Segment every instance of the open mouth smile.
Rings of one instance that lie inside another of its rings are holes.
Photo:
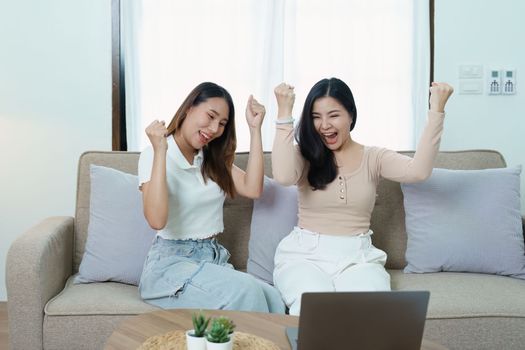
[[[199,139],[201,143],[206,144],[210,141],[211,141],[212,137],[212,136],[207,133],[203,132],[204,131],[199,131]]]
[[[338,132],[332,132],[330,133],[321,133],[322,137],[326,144],[335,144],[337,141]]]

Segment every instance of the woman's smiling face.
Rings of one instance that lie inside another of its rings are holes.
[[[192,147],[193,149],[198,150],[215,139],[220,137],[223,133],[228,122],[229,109],[225,99],[218,97],[214,97],[206,100],[197,105],[193,106],[189,109],[186,117],[181,127],[181,133],[186,144]]]
[[[327,148],[334,151],[340,150],[342,146],[346,144],[350,139],[349,135],[350,129],[353,119],[352,117],[342,104],[338,102],[335,98],[328,96],[327,96],[316,99],[313,105],[312,114],[313,124],[321,139]]]

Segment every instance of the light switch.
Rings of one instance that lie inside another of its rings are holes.
[[[463,79],[465,80],[460,80],[459,85],[459,93],[462,94],[482,94],[483,92],[483,80],[479,79]]]
[[[471,65],[469,65],[463,64],[459,66],[459,78],[466,79],[478,79],[483,77],[483,67],[484,66],[475,64]]]

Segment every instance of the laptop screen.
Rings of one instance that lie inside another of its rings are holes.
[[[302,295],[298,335],[297,337],[292,329],[286,331],[293,349],[293,337],[297,339],[297,350],[342,349],[389,349],[420,350],[429,298],[429,291],[393,291],[389,292],[334,292],[306,293]]]

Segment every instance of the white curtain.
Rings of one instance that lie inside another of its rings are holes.
[[[418,135],[417,124],[424,120],[429,81],[428,1],[410,0],[195,0],[175,1],[171,0],[139,1],[126,0],[121,2],[125,69],[128,150],[141,150],[149,143],[143,129],[154,119],[170,120],[178,107],[192,88],[202,81],[212,81],[226,87],[235,101],[238,151],[246,151],[249,147],[248,133],[244,115],[246,100],[251,93],[266,106],[267,114],[263,128],[264,150],[271,150],[273,140],[276,109],[272,88],[283,80],[296,86],[295,116],[299,117],[304,99],[312,85],[322,78],[335,76],[345,81],[353,90],[358,112],[357,126],[352,135],[358,142],[398,149],[413,149]]]
[[[414,122],[413,135],[411,149],[413,149],[417,143],[424,127],[426,123],[426,117],[429,106],[428,102],[430,82],[430,44],[429,5],[429,1],[419,1],[415,0],[413,4],[413,21],[414,25],[413,36],[413,42],[414,48],[412,51],[413,58],[412,79],[412,112]]]

